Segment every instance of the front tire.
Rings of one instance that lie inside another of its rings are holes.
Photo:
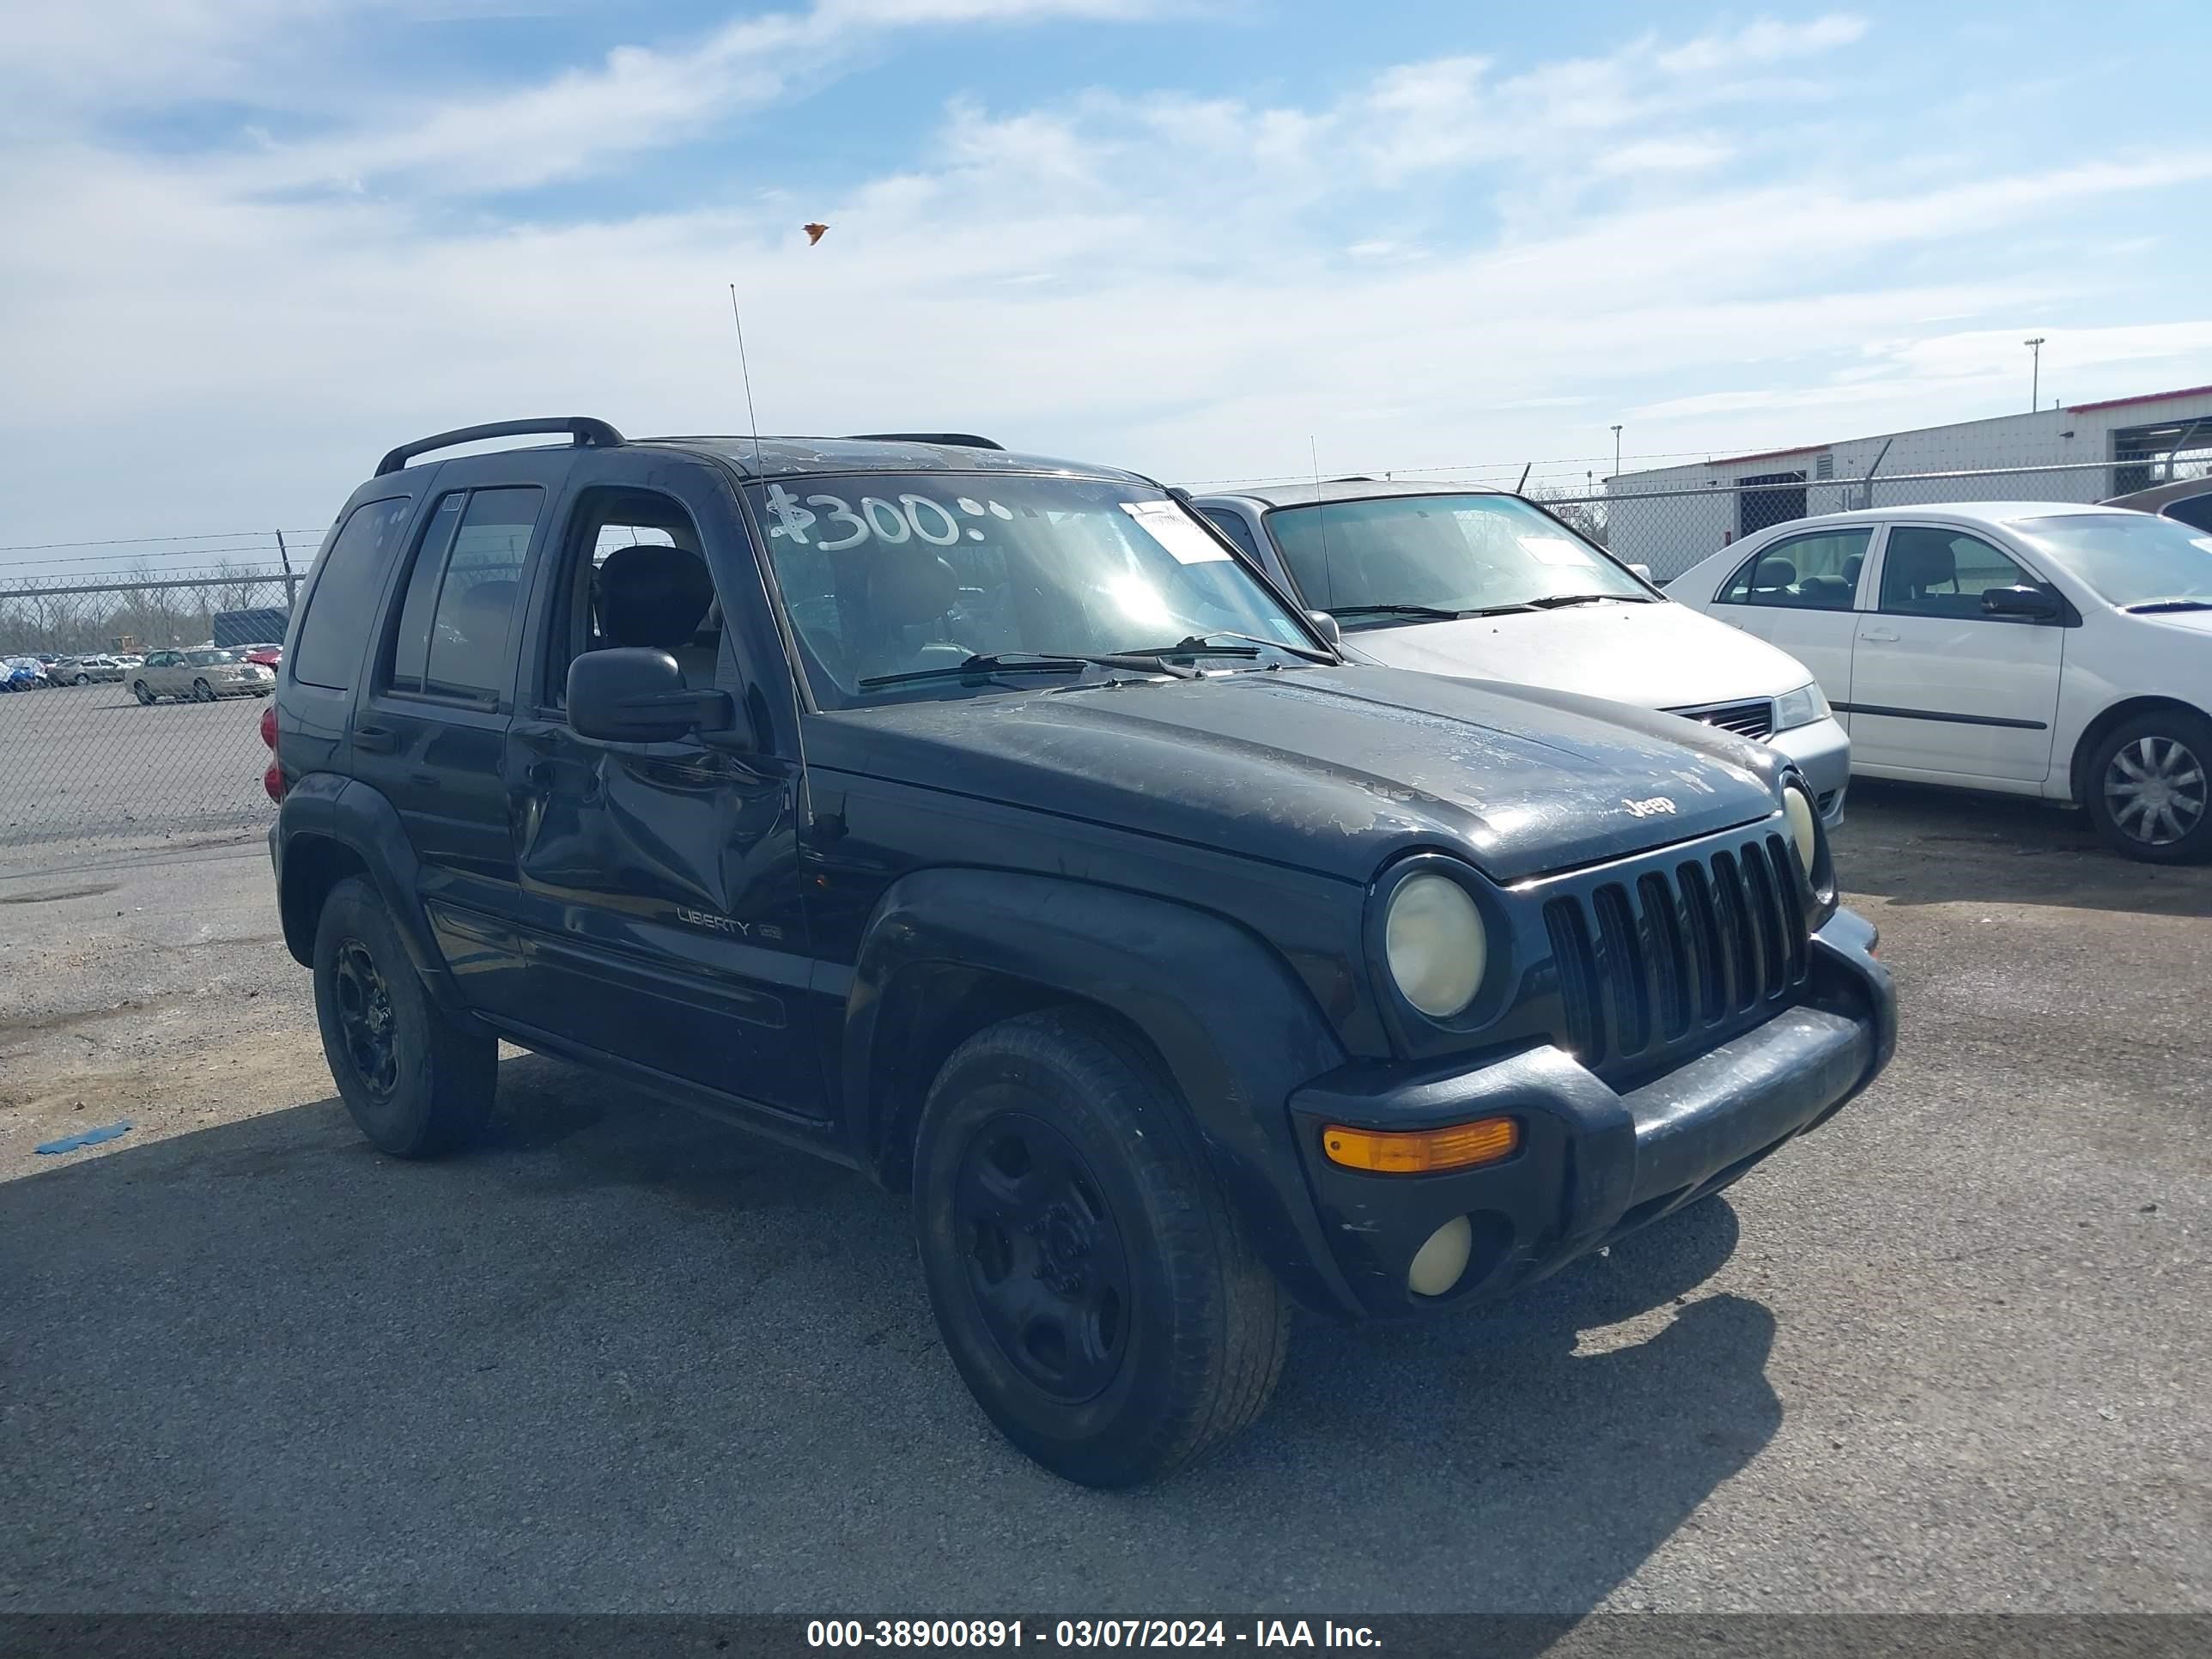
[[[2212,722],[2187,710],[2154,711],[2124,721],[2107,735],[2090,757],[2084,780],[2085,803],[2099,834],[2113,849],[2138,860],[2166,864],[2197,863],[2212,856]]]
[[[143,706],[152,707],[157,699],[143,681],[134,683],[131,689],[136,700]]]
[[[1206,1163],[1183,1104],[1157,1061],[1109,1024],[1073,1010],[1048,1010],[1004,1021],[968,1039],[945,1064],[930,1091],[917,1134],[915,1183],[918,1247],[940,1333],[963,1381],[1000,1431],[1030,1458],[1071,1481],[1101,1488],[1133,1486],[1200,1459],[1257,1418],[1270,1396],[1283,1364],[1291,1320],[1288,1299],[1251,1244]]]
[[[208,702],[216,701],[216,694],[210,684],[205,679],[194,679],[191,694],[193,702]]]
[[[436,1006],[406,953],[395,925],[374,887],[361,878],[348,878],[334,886],[322,909],[313,952],[317,1017],[328,1062],[344,1103],[366,1137],[381,1151],[398,1158],[422,1158],[459,1148],[477,1137],[489,1115],[496,1081],[497,1047],[491,1034],[465,1026]]]

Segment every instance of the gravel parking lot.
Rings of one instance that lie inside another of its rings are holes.
[[[265,702],[256,696],[140,707],[124,684],[98,684],[0,696],[0,870],[29,861],[67,862],[82,855],[85,843],[143,846],[234,836],[240,828],[266,822],[272,811],[260,781],[268,759],[257,727]]]
[[[449,1163],[407,1167],[370,1154],[331,1097],[301,972],[283,954],[258,844],[89,861],[0,880],[0,1389],[9,1478],[0,1484],[0,1611],[301,1608],[1170,1613],[1200,1610],[2212,1610],[2212,1136],[2207,1124],[2212,871],[2153,871],[2107,858],[2074,818],[2033,806],[1863,787],[1838,850],[1855,900],[1879,921],[1904,1000],[1900,1057],[1869,1097],[1729,1193],[1492,1312],[1397,1330],[1303,1328],[1271,1413],[1218,1462],[1153,1490],[1105,1496],[1059,1484],[1002,1445],[964,1395],[934,1335],[897,1203],[859,1182],[536,1057],[506,1061],[501,1144]],[[114,712],[118,732],[199,718],[252,725],[255,706]],[[128,1118],[131,1134],[62,1158],[31,1153],[55,1133]]]

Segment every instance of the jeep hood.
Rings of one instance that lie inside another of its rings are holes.
[[[1419,847],[1455,851],[1499,883],[1609,859],[1765,817],[1775,810],[1772,752],[1686,720],[1582,697],[1358,665],[908,703],[826,714],[808,735],[809,767],[842,770],[1205,846],[1363,883],[1397,853]]]
[[[1602,603],[1491,617],[1360,627],[1346,631],[1344,647],[1355,658],[1400,668],[1583,692],[1654,708],[1675,708],[1774,696],[1803,686],[1814,678],[1797,659],[1765,641],[1678,603]]]

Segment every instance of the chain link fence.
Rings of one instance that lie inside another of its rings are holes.
[[[0,577],[0,864],[34,865],[90,851],[229,838],[265,823],[272,809],[261,784],[267,759],[258,724],[274,678],[243,672],[254,649],[282,641],[299,579],[287,561],[273,568],[232,562],[180,571],[143,562],[123,577],[95,568]]]

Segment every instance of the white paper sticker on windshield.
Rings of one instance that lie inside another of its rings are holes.
[[[1122,509],[1181,563],[1188,565],[1230,560],[1231,554],[1171,501],[1121,502]]]
[[[2212,536],[2191,538],[2193,545],[2209,552],[2212,552]]]
[[[1550,566],[1589,566],[1594,562],[1587,550],[1577,543],[1566,538],[1542,535],[1521,535],[1516,538],[1522,549],[1541,563]]]

